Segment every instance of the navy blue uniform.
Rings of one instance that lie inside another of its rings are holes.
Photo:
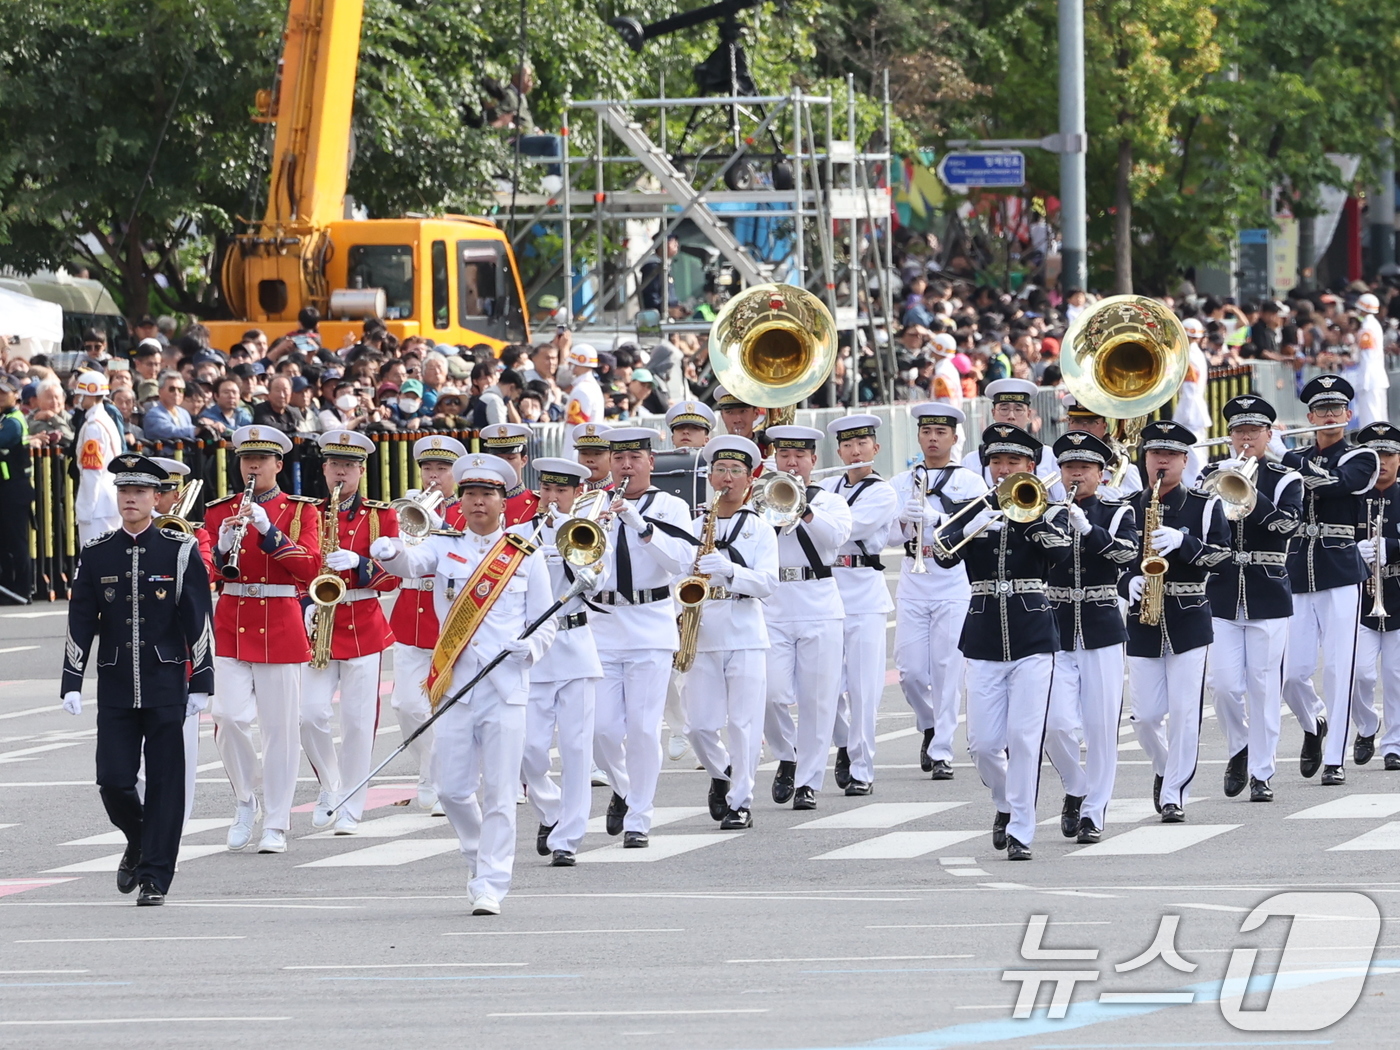
[[[1076,503],[1091,523],[1090,533],[1081,535],[1071,529],[1070,556],[1050,567],[1048,593],[1058,621],[1059,647],[1064,650],[1101,648],[1125,642],[1127,635],[1119,605],[1118,582],[1124,571],[1138,556],[1138,534],[1133,507],[1126,501],[1101,499],[1096,494]]]
[[[1206,586],[1213,616],[1225,620],[1277,619],[1291,616],[1293,611],[1291,586],[1287,564],[1290,541],[1299,525],[1302,514],[1303,488],[1300,476],[1293,468],[1279,464],[1262,464],[1255,480],[1257,499],[1253,511],[1243,519],[1231,522],[1231,558],[1219,565]],[[1218,465],[1212,464],[1202,473],[1202,481],[1216,470]]]
[[[1364,495],[1375,483],[1379,469],[1379,460],[1373,449],[1353,447],[1341,440],[1323,449],[1313,446],[1285,453],[1282,463],[1300,472],[1305,489],[1302,526],[1296,531],[1288,562],[1292,593],[1299,594],[1355,584],[1366,578],[1366,568],[1355,546],[1355,525],[1364,513]]]
[[[1387,616],[1383,619],[1369,614],[1374,605],[1370,567],[1361,605],[1361,624],[1373,631],[1400,631],[1400,488],[1393,484],[1385,490],[1371,490],[1360,502],[1361,514],[1356,533],[1361,538],[1371,535],[1370,528],[1374,522],[1378,511],[1383,513],[1382,537],[1384,545],[1384,563],[1382,567],[1383,603]]]

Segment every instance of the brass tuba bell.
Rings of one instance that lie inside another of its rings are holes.
[[[715,376],[728,392],[747,404],[768,409],[786,409],[797,404],[824,384],[833,369],[837,351],[836,322],[826,305],[815,295],[797,286],[771,283],[752,286],[729,300],[713,323],[709,340],[709,360]]]
[[[1185,377],[1188,365],[1188,339],[1181,321],[1161,303],[1141,295],[1119,295],[1104,299],[1080,315],[1065,336],[1060,360],[1064,384],[1084,408],[1110,419],[1128,419],[1146,415],[1173,398]]]

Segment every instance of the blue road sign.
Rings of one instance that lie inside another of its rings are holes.
[[[974,187],[1019,187],[1025,184],[1025,155],[1018,151],[970,151],[948,153],[938,164],[937,173],[947,186],[955,190],[963,190]]]

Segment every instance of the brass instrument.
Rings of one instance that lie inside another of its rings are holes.
[[[791,528],[807,513],[806,487],[798,475],[774,471],[757,479],[752,485],[750,499],[760,518],[776,530],[780,531]]]
[[[873,468],[875,465],[874,461],[869,461],[817,469],[811,472],[810,478],[824,477],[831,474],[840,473],[867,468]]]
[[[1368,538],[1372,540],[1376,547],[1375,556],[1368,585],[1373,601],[1371,608],[1367,615],[1383,621],[1387,618],[1388,614],[1384,604],[1383,587],[1383,574],[1384,560],[1382,546],[1384,542],[1384,509],[1388,500],[1367,500],[1367,510]],[[1375,505],[1375,516],[1371,517],[1371,508]]]
[[[1182,322],[1161,303],[1141,295],[1119,295],[1104,299],[1080,315],[1065,336],[1060,361],[1065,385],[1083,407],[1106,418],[1125,419],[1146,415],[1170,400],[1180,387],[1188,367],[1188,341]]]
[[[445,499],[444,494],[435,489],[427,489],[411,497],[401,497],[392,501],[390,505],[397,517],[401,536],[405,539],[406,544],[413,545],[420,543],[435,529],[441,527],[443,518],[435,512]]]
[[[925,535],[924,519],[922,515],[915,526],[913,564],[910,570],[911,574],[928,574],[923,552]],[[928,470],[924,464],[918,464],[911,470],[911,481],[926,509],[927,502],[927,484]]]
[[[950,556],[990,527],[994,518],[965,536],[955,545],[948,547],[942,539],[943,531],[970,513],[990,508],[987,502],[987,495],[993,496],[997,504],[997,514],[1013,522],[1024,524],[1037,520],[1050,508],[1049,489],[1059,481],[1059,473],[1043,479],[1030,472],[1015,472],[1005,478],[989,493],[965,506],[935,530],[933,544],[946,556]]]
[[[309,665],[314,669],[324,669],[329,665],[336,606],[343,600],[347,589],[344,579],[328,567],[327,560],[330,553],[339,549],[338,517],[342,485],[337,485],[331,495],[322,519],[320,540],[322,557],[321,572],[309,583],[308,594],[315,608],[310,641],[314,652]]]
[[[1146,581],[1140,603],[1139,622],[1144,625],[1155,626],[1161,622],[1164,607],[1165,577],[1169,567],[1167,560],[1152,547],[1151,536],[1161,525],[1161,513],[1160,492],[1164,471],[1159,471],[1153,487],[1151,500],[1146,508],[1142,532],[1144,547],[1144,555],[1139,566]]]
[[[187,534],[193,534],[195,525],[189,520],[204,484],[203,480],[198,479],[185,486],[176,502],[169,513],[156,517],[154,524],[159,528],[171,529]]]
[[[1314,425],[1295,427],[1271,432],[1271,437],[1276,436],[1281,439],[1289,437],[1315,433],[1325,430],[1340,430],[1345,428],[1345,423],[1331,423],[1322,425]],[[1230,443],[1231,438],[1227,435],[1197,442],[1191,447],[1204,448]]]
[[[594,490],[581,494],[570,509],[570,517],[561,524],[555,535],[555,546],[564,561],[575,568],[591,568],[601,561],[606,551],[606,533],[597,520],[607,502],[607,494],[602,490]]]
[[[734,396],[749,405],[768,409],[765,426],[790,423],[795,406],[825,383],[834,365],[838,348],[835,319],[820,298],[797,286],[771,283],[752,286],[729,300],[713,323],[709,339],[709,362],[718,381]]]
[[[1237,468],[1218,469],[1206,477],[1201,486],[1204,491],[1220,499],[1223,505],[1226,518],[1231,521],[1242,520],[1252,513],[1257,503],[1256,477],[1260,460],[1250,456]]]
[[[697,572],[702,556],[714,552],[720,494],[715,492],[705,516],[700,543],[690,574],[678,582],[674,595],[681,608],[679,623],[680,645],[673,659],[673,669],[683,672],[688,671],[694,663],[698,641],[698,632],[704,604],[708,597],[710,578]]]
[[[242,516],[242,520],[235,527],[234,541],[227,559],[220,571],[223,578],[229,581],[237,580],[240,574],[240,569],[242,546],[250,521],[247,516],[253,503],[256,476],[249,478],[236,516]]]

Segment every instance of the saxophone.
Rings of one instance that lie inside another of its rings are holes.
[[[315,609],[310,640],[313,651],[310,666],[314,669],[325,669],[330,663],[336,605],[343,599],[347,589],[344,579],[331,570],[327,562],[327,555],[339,548],[338,517],[342,486],[337,485],[331,496],[321,523],[320,541],[322,557],[321,571],[310,584],[308,592]]]
[[[1144,588],[1140,604],[1139,621],[1142,625],[1155,626],[1160,624],[1163,612],[1165,589],[1165,577],[1169,567],[1166,558],[1156,552],[1151,543],[1151,534],[1160,527],[1161,516],[1160,490],[1164,472],[1159,471],[1145,512],[1143,525],[1144,553],[1140,566],[1145,579]]]
[[[688,671],[694,663],[698,641],[698,632],[704,604],[708,597],[709,577],[698,573],[698,565],[701,557],[714,551],[719,496],[716,492],[706,513],[701,539],[691,573],[677,584],[675,595],[682,608],[679,620],[680,646],[673,659],[673,669],[682,672]]]

